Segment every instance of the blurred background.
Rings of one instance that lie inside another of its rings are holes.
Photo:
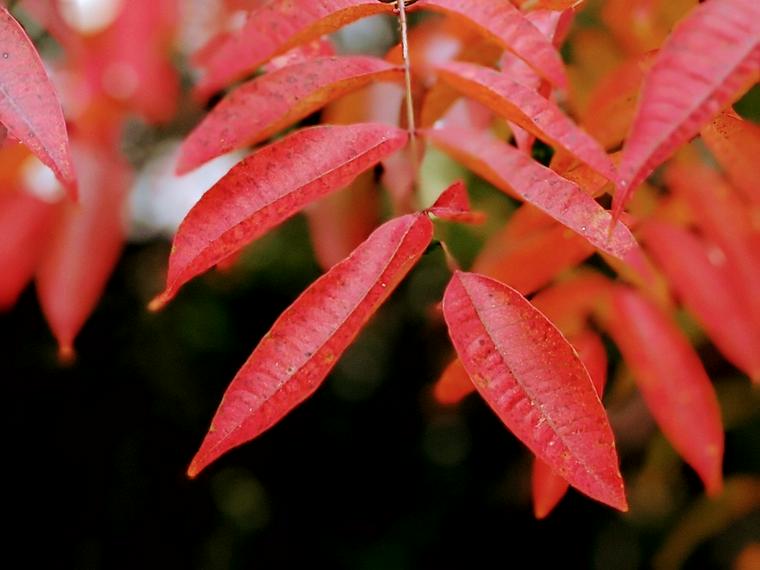
[[[530,496],[530,455],[477,396],[453,407],[435,403],[430,389],[452,356],[443,321],[435,309],[450,273],[441,247],[435,244],[369,325],[316,394],[256,440],[231,452],[192,481],[184,476],[227,384],[278,315],[321,273],[305,217],[297,217],[249,247],[234,267],[193,280],[160,314],[146,312],[147,302],[162,289],[172,232],[186,211],[241,155],[228,156],[181,180],[170,173],[177,144],[204,112],[187,94],[194,77],[185,59],[217,31],[240,26],[240,10],[257,2],[165,2],[175,24],[155,26],[174,39],[150,55],[180,72],[153,89],[172,96],[172,102],[137,98],[117,80],[104,103],[96,92],[90,108],[69,99],[82,96],[81,83],[70,82],[72,70],[108,68],[81,63],[87,42],[102,41],[128,2],[10,2],[57,76],[67,112],[78,117],[80,133],[107,117],[119,117],[118,145],[132,172],[126,193],[128,238],[93,312],[76,338],[76,359],[63,365],[31,283],[0,315],[4,415],[9,447],[5,453],[8,555],[16,567],[81,568],[177,568],[220,569],[316,566],[369,569],[559,566],[621,570],[641,568],[760,568],[760,410],[758,392],[706,342],[699,352],[718,391],[726,427],[725,492],[708,501],[698,479],[662,438],[609,342],[612,387],[605,399],[618,440],[631,511],[623,515],[570,491],[547,520],[534,520]],[[452,164],[433,157],[422,185],[440,188],[439,180],[466,175],[476,205],[493,216],[484,228],[439,227],[465,264],[517,204]],[[570,33],[568,56],[575,82],[594,81],[592,59],[584,63],[582,50],[624,50],[626,32],[605,27],[600,2],[588,2]],[[335,38],[342,50],[383,53],[396,39],[394,22],[381,18],[360,22]],[[736,106],[745,117],[757,120],[760,106],[757,87]],[[39,194],[55,184],[25,169],[26,182]],[[676,19],[690,2],[681,1],[656,17]],[[65,28],[42,22],[49,14],[63,15]],[[95,140],[112,140],[114,132],[96,132]]]

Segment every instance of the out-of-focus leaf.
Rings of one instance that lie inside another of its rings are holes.
[[[388,13],[392,10],[389,5],[373,0],[294,0],[287,2],[271,2],[251,11],[242,29],[219,44],[213,52],[207,53],[202,62],[205,73],[195,90],[201,97],[205,97],[252,72],[273,57],[294,47],[336,30],[360,18],[381,13]]]
[[[462,363],[480,393],[509,429],[541,459],[572,485],[593,498],[621,510],[627,509],[613,436],[603,408],[585,368],[575,351],[556,328],[518,292],[494,280],[477,274],[456,272],[444,293],[443,309],[450,335]]]
[[[512,52],[525,61],[540,75],[559,87],[565,87],[567,82],[561,57],[552,43],[517,9],[511,3],[498,0],[480,0],[476,3],[465,0],[420,0],[415,7],[443,12],[477,26],[486,37]]]
[[[634,377],[648,407],[665,436],[685,461],[693,467],[703,481],[708,495],[716,495],[722,489],[722,464],[724,439],[719,407],[715,391],[697,355],[687,339],[665,313],[634,290],[620,286],[613,292],[613,308],[607,324],[612,335]]]
[[[361,56],[315,58],[274,71],[243,84],[224,98],[187,137],[182,146],[176,172],[182,174],[224,153],[261,142],[277,132],[314,112],[332,100],[376,80],[403,80],[403,69],[376,58]]]
[[[387,125],[366,123],[348,126],[320,126],[302,130],[263,148],[237,165],[204,195],[183,221],[175,237],[169,264],[166,289],[151,304],[152,309],[158,309],[171,299],[182,285],[281,223],[315,200],[349,184],[362,172],[372,167],[385,157],[404,146],[408,136],[406,131]]]
[[[438,402],[445,405],[452,405],[457,404],[465,397],[476,390],[474,385],[459,359],[455,358],[445,369],[435,384],[433,390],[433,395]]]
[[[22,142],[46,165],[52,169],[56,176],[64,185],[72,197],[76,197],[76,178],[71,159],[67,132],[62,110],[53,87],[36,50],[23,29],[4,6],[0,6],[0,37],[2,41],[0,48],[0,121],[12,135]]]
[[[577,186],[536,162],[525,154],[487,134],[457,129],[435,129],[421,131],[430,141],[498,188],[519,196],[583,237],[599,249],[636,267],[640,265],[640,249],[628,228],[618,222],[610,233],[611,215],[592,198]]]
[[[653,66],[645,78],[636,115],[624,148],[620,171],[621,180],[618,191],[614,197],[614,212],[618,215],[635,189],[655,168],[669,157],[685,142],[695,135],[725,106],[730,103],[759,71],[760,59],[757,55],[760,48],[760,4],[755,0],[713,0],[698,6],[678,25],[658,53]]]
[[[756,382],[760,382],[760,328],[756,327],[747,313],[745,304],[740,301],[741,292],[737,291],[725,267],[726,260],[717,256],[710,257],[705,243],[688,231],[663,222],[649,221],[644,228],[644,236],[647,246],[686,307],[697,317],[719,349],[732,363],[745,372]]]
[[[581,129],[552,102],[536,92],[512,80],[504,74],[494,70],[473,64],[458,62],[449,62],[438,69],[441,78],[468,96],[477,100],[505,118],[550,144],[564,149],[602,174],[611,181],[615,182],[617,178],[616,170],[610,158],[596,141]]]
[[[369,319],[423,254],[432,239],[433,225],[424,214],[413,214],[391,220],[379,228],[345,260],[337,264],[308,288],[278,319],[256,348],[227,389],[209,431],[187,471],[191,478],[225,452],[252,439],[273,425],[315,391]]]

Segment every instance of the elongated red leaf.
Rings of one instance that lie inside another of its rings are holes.
[[[465,185],[462,181],[457,181],[444,190],[432,206],[425,211],[444,220],[475,224],[482,223],[486,216],[481,212],[473,212],[470,207],[469,199]]]
[[[661,310],[632,289],[621,287],[614,292],[614,309],[609,324],[611,333],[635,379],[652,414],[664,434],[684,460],[694,468],[704,482],[708,494],[718,494],[722,485],[721,465],[723,454],[723,433],[718,402],[714,389],[697,355],[685,337]]]
[[[579,187],[558,175],[553,171],[539,164],[523,153],[487,134],[467,130],[453,129],[422,130],[428,139],[498,188],[515,193],[583,237],[600,250],[635,266],[639,266],[640,249],[630,231],[622,224],[617,224],[610,233],[611,215]]]
[[[205,97],[252,72],[275,56],[297,45],[322,36],[363,17],[391,11],[391,7],[376,0],[291,0],[286,2],[271,2],[250,12],[246,23],[240,31],[218,45],[213,53],[206,55],[203,62],[207,72],[196,87],[198,94]]]
[[[539,519],[545,518],[565,495],[569,485],[562,477],[558,475],[544,462],[536,457],[533,464],[532,475],[532,492],[535,516]],[[568,338],[588,371],[597,394],[601,398],[606,383],[607,371],[607,355],[601,339],[597,334],[590,330],[586,330]]]
[[[152,309],[158,309],[171,299],[185,282],[205,271],[296,213],[309,203],[352,182],[358,175],[403,146],[407,139],[406,131],[387,125],[366,123],[348,126],[322,126],[301,130],[260,150],[237,165],[213,187],[209,190],[188,214],[176,234],[169,262],[166,290],[151,303]]]
[[[0,121],[11,134],[27,146],[46,166],[50,167],[72,196],[76,196],[76,179],[71,160],[66,126],[61,107],[44,67],[30,39],[6,8],[0,5],[0,37],[2,41],[0,48]]]
[[[433,395],[438,402],[445,405],[451,405],[459,403],[463,398],[476,390],[474,385],[459,359],[455,358],[445,369],[435,384],[433,391]]]
[[[314,392],[372,315],[424,253],[432,238],[433,225],[424,214],[413,214],[391,220],[379,228],[347,258],[336,265],[314,283],[281,315],[261,341],[229,386],[200,449],[190,464],[188,474],[192,478],[206,466],[228,450],[252,439],[276,423],[291,410]]]
[[[611,181],[617,181],[617,174],[613,163],[601,146],[560,110],[558,106],[535,91],[513,80],[498,71],[474,64],[459,62],[449,62],[439,67],[439,76],[459,91],[489,107],[498,114],[552,145],[562,148],[599,172]]]
[[[744,198],[760,206],[760,180],[757,168],[757,158],[760,154],[760,126],[738,116],[734,111],[729,109],[718,115],[713,122],[702,129],[702,139],[716,158],[735,187],[744,194]]]
[[[518,292],[496,281],[476,274],[456,272],[444,293],[443,310],[451,338],[461,361],[480,393],[510,430],[540,458],[576,488],[595,499],[622,510],[627,508],[612,431],[588,373],[572,347],[555,327]]]
[[[73,148],[80,178],[80,204],[67,203],[38,268],[36,276],[37,291],[43,313],[59,344],[61,358],[65,360],[72,357],[74,339],[95,307],[117,262],[125,240],[123,212],[131,177],[129,167],[115,153],[84,145]]]
[[[637,113],[625,145],[620,169],[621,179],[619,189],[614,198],[614,208],[616,215],[622,210],[633,191],[655,168],[675,152],[678,147],[695,135],[725,106],[730,103],[737,93],[758,70],[757,51],[760,45],[760,4],[755,0],[711,0],[696,7],[675,29],[658,53],[652,68],[644,80]]]
[[[221,101],[188,136],[181,148],[177,172],[182,174],[226,152],[261,142],[277,132],[305,117],[340,96],[376,80],[403,80],[403,69],[373,57],[353,56],[317,58],[280,69],[259,77],[240,86]]]
[[[445,13],[467,21],[480,29],[488,39],[494,41],[527,62],[537,73],[559,87],[566,87],[567,82],[561,57],[552,43],[517,9],[511,3],[500,0],[479,0],[475,2],[467,0],[421,0],[415,6]]]
[[[737,292],[725,265],[726,259],[718,256],[717,263],[710,258],[705,244],[695,235],[683,229],[661,222],[649,221],[644,228],[646,244],[683,303],[700,321],[715,344],[728,359],[757,382],[760,382],[760,330],[755,326],[747,312],[745,303],[741,302],[741,292]]]

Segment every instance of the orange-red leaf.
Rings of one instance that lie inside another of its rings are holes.
[[[416,6],[449,14],[478,27],[487,38],[495,42],[524,60],[540,75],[558,87],[565,87],[567,82],[561,57],[552,43],[517,9],[511,3],[501,0],[479,0],[475,2],[464,0],[421,0]]]
[[[614,208],[616,215],[622,210],[633,191],[655,168],[674,153],[676,149],[692,137],[735,97],[737,93],[759,69],[757,53],[760,48],[760,4],[755,0],[713,0],[697,6],[675,29],[658,53],[652,68],[645,78],[636,115],[628,138],[626,142],[620,167],[621,181],[614,200]]]
[[[301,130],[260,150],[237,165],[204,195],[183,221],[175,237],[169,264],[166,290],[151,303],[154,309],[159,308],[173,297],[184,283],[210,268],[296,213],[309,203],[349,184],[362,172],[372,167],[385,157],[404,146],[407,139],[407,132],[389,125],[367,123],[348,126],[322,126]]]
[[[476,389],[469,376],[458,358],[455,358],[445,369],[437,381],[433,389],[433,395],[438,402],[445,405],[451,405],[459,403],[463,398],[476,390]]]
[[[760,205],[760,178],[757,167],[757,161],[760,156],[760,126],[738,116],[733,110],[729,109],[718,115],[713,122],[705,127],[701,132],[703,140],[720,164],[733,184],[745,197],[756,205]]]
[[[456,181],[444,190],[432,206],[425,211],[444,220],[475,224],[484,222],[485,217],[482,212],[472,212],[466,187],[462,181]]]
[[[533,464],[532,475],[532,492],[535,516],[539,519],[545,518],[564,496],[569,486],[566,480],[557,474],[544,462],[536,457]],[[581,360],[589,373],[597,394],[601,399],[606,381],[607,369],[607,355],[601,339],[597,334],[590,330],[586,330],[568,339],[577,352]]]
[[[413,214],[391,220],[379,228],[347,258],[336,265],[308,288],[278,319],[256,348],[227,389],[209,430],[187,473],[192,477],[225,452],[252,439],[273,425],[315,391],[372,315],[424,253],[432,238],[433,227],[426,215]]]
[[[80,201],[77,205],[68,202],[37,270],[36,280],[38,295],[43,313],[59,344],[61,358],[66,359],[72,356],[74,339],[96,305],[117,262],[125,240],[124,217],[123,213],[131,178],[129,167],[115,154],[90,146],[74,147],[74,155],[80,178]]]
[[[587,371],[572,347],[556,328],[518,292],[496,281],[476,274],[456,272],[444,293],[443,310],[451,338],[461,361],[480,393],[511,431],[539,457],[577,489],[595,499],[622,510],[627,508],[613,436],[603,408]]]
[[[72,196],[76,196],[76,182],[74,170],[71,160],[66,126],[61,107],[41,60],[28,36],[6,8],[0,6],[0,79],[0,121],[12,135],[23,143],[46,165],[50,167]]]
[[[609,324],[611,333],[635,379],[652,414],[664,434],[684,460],[694,468],[704,482],[708,494],[717,494],[723,485],[721,469],[724,442],[719,406],[714,389],[697,355],[689,342],[666,314],[634,290],[620,286],[613,295],[613,310]]]
[[[644,228],[646,244],[683,303],[700,321],[716,345],[727,358],[756,381],[760,382],[760,328],[754,325],[728,272],[725,256],[710,256],[704,243],[695,235],[683,229],[661,222],[649,221]]]
[[[233,150],[258,143],[312,113],[338,97],[376,80],[402,80],[404,70],[377,58],[361,56],[317,58],[285,67],[259,77],[240,86],[224,98],[187,137],[182,146],[177,168],[178,173],[184,173],[220,155]]]
[[[589,135],[581,129],[552,102],[537,92],[511,79],[502,73],[482,66],[461,62],[449,62],[439,68],[440,77],[461,92],[487,106],[500,115],[550,144],[564,149],[599,172],[614,183],[617,179],[616,169],[610,158],[598,143]]]
[[[502,190],[515,193],[583,237],[600,250],[638,267],[641,253],[635,239],[627,228],[619,222],[610,233],[611,215],[591,197],[574,184],[533,160],[525,154],[487,134],[472,131],[448,128],[422,131],[428,139],[478,174]]]
[[[322,36],[363,17],[390,12],[391,7],[376,0],[291,0],[286,2],[271,2],[250,12],[246,24],[238,33],[221,42],[212,53],[204,54],[203,63],[206,72],[196,88],[199,95],[205,97],[252,72],[273,57],[298,45]]]

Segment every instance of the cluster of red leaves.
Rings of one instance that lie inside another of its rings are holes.
[[[155,310],[170,300],[188,280],[235,257],[241,248],[307,207],[319,261],[328,269],[275,322],[231,383],[189,471],[191,477],[228,450],[256,437],[314,392],[369,319],[421,257],[435,236],[430,216],[453,222],[475,223],[463,184],[453,184],[431,208],[421,209],[414,189],[418,159],[411,149],[435,146],[523,205],[487,243],[470,272],[455,271],[444,293],[442,310],[457,357],[434,386],[442,403],[454,403],[476,390],[514,434],[535,454],[534,493],[537,516],[545,516],[570,486],[621,511],[627,507],[613,434],[601,402],[608,360],[600,334],[607,333],[621,351],[655,420],[680,455],[701,477],[709,494],[722,486],[723,433],[716,394],[696,352],[673,319],[681,305],[695,317],[725,358],[755,381],[760,381],[760,209],[760,183],[751,161],[760,148],[760,128],[735,115],[730,105],[759,80],[760,70],[760,5],[754,0],[687,1],[671,34],[655,2],[636,2],[636,27],[625,1],[609,0],[602,16],[624,51],[595,82],[579,76],[600,65],[567,71],[558,50],[570,28],[578,1],[418,0],[408,10],[436,14],[410,31],[412,95],[422,126],[409,136],[402,110],[404,69],[399,47],[384,58],[337,55],[326,35],[362,17],[395,12],[392,3],[369,0],[272,0],[255,4],[241,30],[222,33],[196,54],[193,63],[204,72],[194,90],[200,101],[240,80],[185,139],[177,169],[184,173],[226,152],[268,142],[230,170],[188,214],[174,238],[165,291],[151,303]],[[60,111],[48,85],[43,110],[23,105],[30,100],[0,60],[0,84],[12,97],[0,100],[0,121],[73,188]],[[42,297],[59,295],[66,264],[83,232],[53,241],[58,261],[37,272]],[[397,216],[372,231],[378,210],[370,198],[379,164]],[[323,107],[323,124],[270,139]],[[545,167],[530,156],[536,138],[555,149],[551,163]],[[598,252],[618,279],[578,266]],[[161,105],[134,97],[121,105],[149,117]],[[579,62],[598,38],[576,44]],[[658,188],[644,182],[660,165]],[[30,43],[13,47],[34,61]],[[109,140],[93,120],[94,140]],[[84,191],[86,160],[77,165]],[[34,127],[49,115],[56,127]],[[90,50],[71,47],[70,52],[85,58]],[[612,194],[612,211],[603,206],[606,194]],[[40,68],[36,81],[47,86]],[[505,142],[508,128],[516,145]],[[698,135],[701,146],[686,145]]]

